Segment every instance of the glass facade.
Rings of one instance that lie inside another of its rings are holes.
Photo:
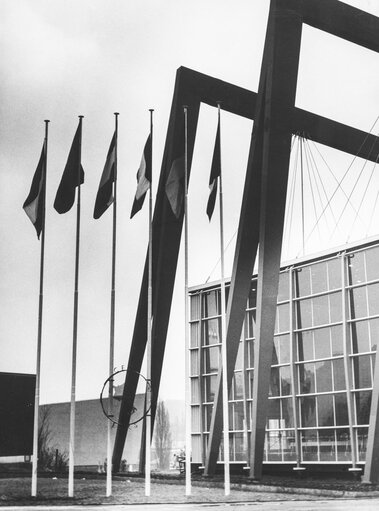
[[[281,268],[272,359],[264,459],[265,463],[343,463],[354,464],[364,462],[365,458],[376,349],[379,337],[379,244],[372,244]],[[211,422],[214,397],[217,390],[217,376],[221,355],[220,287],[216,285],[205,288],[190,289],[191,366],[192,462],[204,463]],[[254,360],[257,280],[255,276],[252,280],[229,399],[230,447],[230,461],[247,463],[250,457],[249,446],[253,400]],[[219,461],[223,458],[221,445]]]

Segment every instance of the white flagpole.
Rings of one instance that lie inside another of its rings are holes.
[[[185,492],[186,496],[191,496],[191,419],[190,396],[189,366],[190,362],[189,343],[189,313],[188,284],[188,107],[184,105],[184,129],[185,143],[184,166],[184,216],[185,238],[185,325],[185,482]]]
[[[115,155],[114,168],[113,191],[113,220],[112,259],[111,292],[110,340],[109,359],[109,377],[114,373],[114,354],[115,310],[115,283],[116,261],[116,246],[117,224],[117,155],[118,133],[118,117],[119,113],[115,112]],[[106,486],[106,497],[112,496],[112,422],[108,419],[107,428],[107,463]],[[108,415],[113,417],[113,379],[109,379],[108,400]]]
[[[36,498],[37,492],[38,451],[38,439],[39,417],[40,380],[41,347],[42,341],[42,324],[43,302],[44,261],[45,241],[45,213],[46,191],[47,159],[48,127],[49,120],[45,120],[45,129],[43,175],[44,191],[43,201],[41,247],[40,258],[40,278],[39,301],[38,326],[37,347],[36,376],[35,396],[34,415],[33,444],[32,471],[32,485],[31,496]]]
[[[150,131],[151,153],[151,161],[146,163],[146,165],[150,165],[151,170],[149,196],[149,240],[148,263],[148,313],[147,336],[147,384],[146,388],[147,400],[146,407],[148,411],[146,418],[146,423],[145,440],[146,444],[145,453],[145,496],[150,496],[151,488],[151,363],[152,341],[152,260],[152,203],[152,165],[153,143],[153,109],[149,109],[150,113]]]
[[[76,385],[76,369],[77,347],[78,304],[78,292],[79,270],[79,255],[80,233],[80,224],[81,190],[80,185],[81,155],[82,133],[82,127],[80,133],[80,149],[78,175],[77,210],[76,233],[76,246],[75,269],[74,307],[73,335],[72,358],[72,372],[71,393],[70,416],[69,450],[69,467],[68,490],[68,497],[74,497],[74,463],[75,441],[75,407]],[[79,117],[80,127],[84,116],[80,115]]]
[[[223,412],[224,468],[224,490],[226,496],[230,494],[230,463],[229,440],[229,422],[228,399],[227,366],[226,328],[226,309],[225,286],[224,257],[224,243],[223,220],[223,196],[222,183],[221,160],[221,153],[220,155],[219,197],[220,224],[221,278],[221,334],[222,378]],[[220,123],[220,103],[218,103],[218,123]],[[220,130],[220,154],[221,152],[221,128]]]

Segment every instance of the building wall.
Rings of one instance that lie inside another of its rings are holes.
[[[77,468],[103,466],[107,456],[107,425],[108,421],[103,412],[98,398],[93,400],[77,401],[75,409],[75,456],[74,463]],[[57,403],[40,406],[42,410],[48,410],[48,420],[50,432],[49,446],[69,454],[70,403]],[[139,461],[142,426],[142,421],[129,429],[122,459],[126,460],[127,465],[132,465],[132,470],[137,470]],[[143,395],[136,395],[135,407],[143,406]],[[114,400],[114,415],[118,416],[120,404],[119,400]],[[112,440],[113,442],[117,429],[115,425],[112,429]],[[104,406],[107,410],[107,399],[104,399]]]
[[[379,334],[379,247],[377,242],[283,267],[280,274],[280,278],[269,396],[269,409],[266,426],[265,463],[296,462],[296,443],[301,451],[301,461],[305,463],[357,463],[365,461],[366,447],[374,366]],[[190,356],[191,360],[192,460],[203,464],[205,455],[220,357],[220,285],[216,285],[191,289],[191,315],[190,319],[191,339]],[[254,355],[257,279],[253,276],[229,401],[231,461],[246,463],[250,456],[248,439],[251,428],[252,392],[254,373]]]

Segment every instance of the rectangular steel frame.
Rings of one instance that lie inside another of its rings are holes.
[[[376,161],[379,151],[370,151],[377,137],[294,107],[302,27],[305,23],[374,51],[379,52],[379,18],[334,0],[272,0],[271,4],[258,94],[185,68],[178,69],[155,207],[153,225],[153,316],[152,418],[154,422],[183,221],[183,214],[177,219],[172,212],[165,193],[165,183],[173,160],[179,156],[183,145],[183,104],[188,105],[188,123],[189,131],[188,158],[190,170],[201,101],[214,107],[219,100],[224,110],[255,120],[254,124],[246,175],[228,305],[226,339],[228,354],[227,376],[230,389],[232,380],[251,277],[259,244],[256,351],[255,356],[251,445],[250,478],[261,478],[270,372],[288,172],[291,134],[304,131],[314,141],[354,155],[360,147],[360,157]],[[121,459],[137,384],[146,345],[147,305],[147,264],[146,260],[120,413],[113,455],[113,468],[117,469]],[[210,474],[215,471],[222,430],[221,369],[220,367],[213,411],[204,473]],[[368,433],[378,438],[378,411]],[[375,389],[374,385],[372,412],[374,407]],[[368,452],[368,466],[372,466]]]

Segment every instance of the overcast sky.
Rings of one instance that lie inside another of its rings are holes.
[[[114,127],[114,111],[119,111],[119,172],[115,366],[127,365],[148,238],[147,206],[132,220],[128,220],[136,187],[135,176],[149,128],[149,108],[154,108],[155,130],[153,168],[155,184],[158,180],[177,67],[185,66],[255,91],[258,84],[269,4],[268,0],[81,0],[0,0],[0,50],[1,54],[0,153],[0,266],[3,272],[0,281],[0,371],[35,373],[40,246],[33,227],[22,208],[39,158],[44,134],[44,119],[50,119],[48,157],[46,252],[41,388],[41,403],[70,400],[75,234],[75,208],[61,216],[52,207],[80,114],[84,115],[82,157],[86,180],[82,188],[82,219],[80,263],[77,399],[97,398],[108,372],[111,241],[111,209],[99,221],[92,218],[95,195]],[[296,105],[369,132],[379,113],[379,55],[318,31],[304,27]],[[210,224],[205,213],[209,175],[217,118],[216,109],[202,106],[190,183],[190,286],[219,278],[219,266],[211,273],[219,257],[218,216]],[[250,121],[222,114],[222,158],[225,194],[225,241],[232,240],[237,226],[252,125]],[[184,398],[183,258],[181,253],[166,352],[161,391],[162,398]],[[375,174],[369,187],[372,196],[363,200],[369,207],[359,215],[368,221],[345,219],[331,240],[326,221],[306,246],[307,253],[379,232],[379,220],[369,221],[379,184]],[[335,173],[341,177],[353,159],[326,148],[318,148]],[[302,246],[299,225],[294,222],[290,245],[285,241],[284,258],[297,256]],[[379,16],[379,3],[375,0],[352,0],[346,2]],[[315,159],[329,189],[335,186],[330,173],[313,147]],[[313,230],[311,189],[308,184],[306,204],[309,210],[306,232]],[[234,243],[227,250],[227,275],[231,272]],[[354,164],[359,173],[364,163],[358,159]],[[356,207],[362,202],[356,187]],[[350,236],[343,226],[355,226]],[[346,193],[353,189],[346,178]],[[292,170],[298,166],[294,156]],[[298,219],[300,205],[295,203]],[[363,194],[367,179],[361,186]]]

